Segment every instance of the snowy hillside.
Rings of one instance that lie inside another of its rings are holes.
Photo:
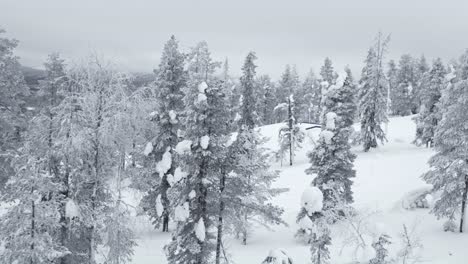
[[[355,167],[357,174],[353,187],[356,209],[366,216],[364,222],[368,231],[365,240],[372,242],[372,234],[385,232],[392,237],[391,255],[397,254],[401,247],[401,239],[399,235],[403,230],[403,225],[406,225],[413,238],[421,244],[422,248],[416,250],[417,261],[421,263],[448,264],[460,264],[467,263],[468,253],[465,248],[468,244],[468,235],[456,233],[444,232],[442,228],[443,220],[439,221],[425,209],[406,210],[405,198],[411,192],[427,189],[427,185],[420,179],[420,175],[428,169],[427,160],[432,154],[432,150],[415,146],[410,142],[414,139],[415,126],[410,117],[391,118],[387,133],[388,144],[364,154],[359,147],[354,149],[357,156]],[[280,226],[271,231],[259,228],[253,233],[248,245],[243,247],[236,239],[228,238],[225,245],[235,262],[241,264],[260,264],[271,249],[283,248],[296,263],[310,263],[309,247],[297,242],[294,235],[298,228],[296,217],[300,207],[300,200],[303,190],[312,180],[311,176],[305,174],[304,170],[309,166],[306,154],[312,147],[311,139],[317,136],[317,129],[307,130],[306,141],[302,150],[297,153],[296,164],[290,167],[286,165],[281,167],[279,163],[274,163],[273,167],[281,171],[281,177],[276,183],[276,187],[283,187],[291,189],[273,201],[285,209],[284,218],[289,226]],[[170,235],[154,231],[149,224],[140,219],[136,222],[135,227],[139,235],[138,246],[132,263],[139,264],[167,263],[162,247],[170,240]],[[342,246],[347,233],[343,226],[334,225],[332,229],[334,242],[331,252],[333,263],[353,263],[354,257],[352,248]],[[271,138],[265,145],[273,151],[278,148],[277,141],[278,130],[282,124],[263,126],[260,131],[265,136]],[[308,126],[301,125],[303,129]]]

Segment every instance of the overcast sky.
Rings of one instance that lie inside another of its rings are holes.
[[[259,72],[278,77],[286,64],[295,64],[303,76],[312,66],[317,73],[325,57],[329,55],[338,71],[348,64],[358,74],[367,50],[379,30],[392,36],[388,58],[397,58],[405,52],[418,56],[424,53],[428,59],[441,56],[444,60],[459,56],[468,46],[468,0],[389,0],[385,1],[373,0],[305,1],[293,0],[235,0],[231,1],[215,0],[190,0],[186,1],[160,0],[0,0],[0,26],[8,31],[7,35],[21,41],[17,51],[23,64],[40,68],[48,53],[58,51],[66,58],[75,59],[95,51],[113,60],[123,69],[130,71],[149,72],[158,65],[161,49],[172,33],[180,42],[181,48],[186,51],[197,42],[203,40],[207,41],[214,57],[221,60],[228,57],[234,74],[238,74],[244,58],[248,51],[253,50],[257,53]]]

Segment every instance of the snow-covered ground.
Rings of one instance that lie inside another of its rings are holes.
[[[423,246],[419,254],[419,263],[450,264],[461,264],[468,263],[468,234],[451,233],[442,231],[443,220],[439,221],[425,209],[405,210],[402,205],[402,199],[410,192],[427,187],[419,176],[428,169],[427,161],[432,154],[432,150],[411,145],[415,132],[415,126],[410,117],[391,118],[388,128],[388,142],[383,146],[364,154],[358,146],[354,150],[357,155],[355,166],[357,174],[353,187],[355,202],[354,207],[370,216],[366,218],[371,229],[377,232],[384,231],[392,237],[391,255],[395,255],[401,246],[399,234],[405,224]],[[296,217],[300,207],[300,200],[303,190],[312,180],[311,176],[305,174],[304,170],[309,167],[306,154],[312,147],[311,138],[317,137],[318,129],[308,130],[304,148],[297,152],[295,165],[281,167],[279,163],[273,163],[273,168],[281,171],[281,178],[275,183],[276,187],[286,187],[291,190],[275,198],[274,202],[284,208],[284,220],[290,225],[274,227],[273,231],[258,227],[252,234],[246,247],[234,239],[228,238],[225,245],[235,263],[244,264],[260,264],[272,249],[283,248],[296,263],[310,263],[310,254],[309,247],[296,241],[294,235],[298,228]],[[138,264],[158,264],[166,263],[163,247],[171,236],[152,229],[150,224],[140,219],[134,225],[139,237],[133,263]],[[332,229],[332,244],[331,255],[332,263],[337,264],[354,263],[350,248],[345,248],[341,253],[343,236],[342,226],[336,224]],[[269,148],[276,151],[278,130],[283,124],[275,124],[262,127],[260,132],[271,139],[265,144]]]

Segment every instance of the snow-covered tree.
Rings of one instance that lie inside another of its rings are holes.
[[[320,104],[322,94],[321,93],[321,88],[319,82],[314,73],[313,70],[310,70],[303,83],[299,92],[298,92],[296,97],[298,102],[297,106],[299,109],[298,113],[300,114],[300,121],[311,123],[318,123],[319,121],[321,109]]]
[[[336,203],[333,193],[336,193],[339,198],[349,203],[353,202],[353,197],[351,189],[352,179],[355,175],[355,171],[353,168],[353,162],[356,156],[351,151],[351,147],[349,141],[356,110],[354,98],[354,93],[346,73],[342,73],[338,78],[335,85],[332,85],[324,96],[323,104],[324,118],[322,122],[322,131],[317,145],[313,151],[309,153],[311,166],[305,173],[318,175],[313,179],[313,185],[318,187],[323,192],[324,198],[324,206],[326,210],[334,207]]]
[[[267,225],[284,223],[281,219],[282,209],[271,204],[270,199],[283,191],[271,187],[274,180],[278,177],[278,173],[270,170],[268,162],[268,156],[262,146],[263,140],[255,129],[257,125],[255,113],[250,112],[255,103],[254,97],[256,66],[254,62],[256,58],[255,53],[251,52],[246,57],[242,70],[242,76],[240,79],[243,99],[241,107],[241,116],[238,122],[239,129],[237,137],[235,141],[232,145],[232,152],[234,156],[233,168],[233,176],[229,180],[230,184],[225,186],[237,195],[228,201],[232,211],[236,212],[233,225],[235,230],[242,236],[242,243],[246,245],[250,229],[251,222],[254,221]]]
[[[257,83],[259,87],[258,89],[261,100],[258,100],[259,104],[257,108],[261,117],[262,124],[270,124],[274,123],[274,109],[277,104],[275,93],[275,88],[274,84],[271,79],[268,75],[263,75],[258,78]]]
[[[389,263],[388,256],[388,247],[391,243],[389,235],[383,234],[379,236],[379,238],[372,245],[376,253],[375,257],[370,260],[369,264],[385,264]]]
[[[397,84],[394,91],[392,103],[392,108],[395,115],[405,116],[411,114],[413,109],[413,101],[416,84],[414,68],[414,60],[410,55],[406,54],[401,56],[399,63],[398,71],[397,76]]]
[[[21,139],[21,134],[26,126],[26,120],[22,108],[24,104],[23,98],[30,93],[25,83],[23,75],[20,69],[20,64],[17,56],[15,56],[14,51],[19,42],[15,40],[3,37],[4,29],[0,28],[0,116],[0,186],[4,184],[10,175],[14,173],[13,169],[10,165],[15,152],[19,147]]]
[[[267,257],[262,263],[263,264],[293,264],[293,262],[292,258],[288,256],[287,252],[283,249],[276,249],[270,251]]]
[[[398,82],[397,78],[398,70],[397,66],[394,60],[390,60],[388,64],[387,76],[388,82],[388,89],[389,93],[388,96],[389,101],[387,103],[390,107],[390,108],[387,114],[389,115],[391,114],[395,114],[395,110],[393,107],[393,101],[397,100],[395,96],[397,92]]]
[[[147,154],[154,164],[154,171],[150,171],[151,176],[150,186],[141,202],[143,208],[153,220],[153,224],[157,227],[162,226],[163,232],[169,232],[169,216],[172,210],[171,204],[167,194],[170,187],[169,178],[173,177],[176,169],[174,148],[179,141],[179,136],[181,128],[181,117],[184,106],[183,97],[184,95],[183,90],[186,85],[186,74],[184,70],[184,56],[179,50],[177,41],[173,35],[169,41],[165,44],[158,70],[156,80],[153,87],[155,91],[155,99],[157,103],[153,120],[158,124],[154,133],[150,137],[145,154]],[[159,201],[162,206],[158,207],[155,206]]]
[[[375,46],[376,47],[371,47],[368,52],[364,67],[361,74],[360,85],[360,89],[358,95],[359,104],[358,108],[361,126],[360,135],[360,140],[363,145],[364,151],[367,151],[371,148],[376,148],[379,140],[383,143],[386,139],[385,134],[382,128],[382,123],[388,122],[387,117],[387,82],[383,70],[383,59],[389,39],[387,36],[384,40],[379,32]]]
[[[413,99],[412,104],[413,106],[412,113],[418,113],[420,110],[423,93],[424,88],[427,84],[424,82],[427,80],[426,76],[430,68],[424,55],[421,55],[419,59],[414,61],[414,71],[415,87],[413,87]]]
[[[64,163],[66,164],[64,181],[68,181],[68,205],[73,204],[79,212],[68,217],[69,229],[67,246],[71,253],[67,258],[79,263],[94,263],[96,259],[96,253],[98,246],[102,245],[103,231],[103,222],[107,215],[112,199],[110,195],[108,182],[113,177],[116,164],[120,164],[116,156],[118,152],[113,139],[114,125],[113,118],[121,109],[121,101],[126,95],[127,78],[113,69],[112,65],[105,63],[95,57],[91,57],[85,62],[73,68],[69,76],[74,95],[71,103],[67,100],[62,101],[63,109],[69,109],[72,118],[66,117],[67,111],[64,115],[66,127],[71,126],[61,133],[65,133],[64,151],[68,152]]]
[[[435,192],[440,192],[440,198],[435,203],[432,211],[438,218],[447,217],[450,219],[460,218],[459,232],[463,232],[467,197],[468,193],[468,174],[467,149],[468,135],[466,131],[465,125],[468,121],[468,117],[466,114],[468,110],[468,103],[466,89],[468,89],[468,77],[466,69],[468,69],[468,53],[465,53],[460,59],[456,72],[449,75],[450,84],[443,90],[440,104],[441,114],[441,118],[436,128],[434,138],[434,144],[436,153],[429,161],[431,169],[421,177],[428,183],[432,184]]]
[[[282,75],[278,85],[276,94],[277,98],[278,101],[282,102],[286,100],[289,96],[290,95],[295,93],[299,86],[299,77],[296,70],[295,66],[291,67],[290,65],[286,65],[285,69]]]
[[[225,98],[222,81],[215,79],[213,74],[219,63],[212,61],[206,42],[201,42],[194,48],[189,56],[191,59],[188,65],[189,72],[188,87],[184,100],[186,107],[184,114],[185,128],[185,141],[190,143],[190,147],[180,153],[180,169],[187,172],[187,176],[176,183],[171,193],[177,206],[175,213],[175,218],[177,225],[172,241],[166,246],[167,257],[169,263],[196,263],[201,264],[212,263],[214,258],[216,239],[213,231],[220,212],[216,206],[220,201],[219,182],[225,163],[220,161],[224,160],[226,144],[229,137],[229,116],[225,107]],[[184,208],[185,214],[181,214],[179,208]],[[170,168],[169,163],[165,168]]]
[[[313,264],[326,264],[330,263],[330,254],[328,249],[331,244],[330,230],[325,223],[321,223],[318,227],[313,239],[310,244],[311,258]]]
[[[288,108],[288,118],[286,122],[286,126],[281,128],[279,132],[279,143],[280,147],[279,151],[279,155],[282,163],[284,157],[287,152],[289,156],[289,165],[292,167],[296,149],[301,148],[301,144],[304,139],[304,133],[297,124],[296,120],[295,105],[294,96],[291,94],[288,98],[287,106]]]
[[[326,81],[328,84],[329,85],[333,85],[337,77],[336,72],[335,74],[331,59],[327,57],[326,57],[324,61],[324,63],[320,70],[320,74],[321,78],[322,81]]]
[[[428,73],[423,77],[424,79],[422,82],[424,85],[420,91],[421,105],[419,115],[415,118],[417,126],[417,133],[415,143],[419,145],[422,144],[431,147],[434,139],[434,132],[440,119],[440,111],[438,105],[443,88],[447,85],[445,78],[446,72],[442,60],[439,58],[434,61],[432,67]]]
[[[49,157],[40,155],[36,150],[37,138],[40,134],[33,130],[25,139],[25,145],[15,159],[15,173],[8,181],[1,198],[1,203],[8,206],[6,212],[0,216],[0,232],[1,236],[0,243],[3,248],[0,252],[0,258],[7,263],[29,263],[33,264],[58,262],[63,256],[67,254],[67,250],[56,236],[60,227],[59,219],[60,201],[56,191],[60,189],[60,185],[54,182],[54,176],[49,173]]]
[[[322,191],[319,188],[312,186],[305,189],[301,197],[301,210],[297,218],[300,228],[295,236],[310,245],[311,257],[312,263],[319,264],[329,263],[330,256],[328,248],[331,244],[330,231],[328,225],[328,216],[327,212],[323,212],[324,207],[323,200],[324,199]]]

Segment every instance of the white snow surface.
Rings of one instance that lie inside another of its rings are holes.
[[[185,172],[179,167],[177,167],[174,172],[174,182],[176,182],[180,181],[180,180],[185,178],[188,174]]]
[[[161,195],[159,194],[156,199],[156,211],[158,216],[161,217],[163,213],[164,209],[161,199]]]
[[[268,257],[272,258],[272,261],[274,261],[269,263],[273,264],[288,264],[290,263],[290,259],[288,255],[286,250],[284,249],[279,248],[279,249],[270,250]]]
[[[170,110],[169,113],[170,121],[172,124],[176,124],[178,122],[177,118],[177,114],[174,110]]]
[[[145,147],[144,151],[143,152],[144,155],[147,156],[153,151],[153,146],[152,142],[148,142]]]
[[[443,232],[443,224],[447,219],[438,219],[426,209],[407,210],[402,208],[401,201],[407,193],[429,186],[419,176],[428,170],[427,161],[434,152],[430,149],[413,145],[415,131],[414,116],[389,118],[387,144],[363,153],[361,146],[354,147],[353,151],[357,156],[354,165],[356,175],[352,189],[354,193],[354,207],[359,210],[369,210],[377,212],[367,219],[379,229],[383,229],[391,238],[390,255],[394,257],[401,248],[402,243],[399,236],[403,224],[415,228],[423,248],[420,257],[425,263],[436,264],[466,264],[468,257],[468,233],[460,233]],[[276,197],[271,202],[284,208],[283,219],[289,226],[274,226],[272,231],[254,224],[247,246],[242,245],[240,241],[231,236],[225,236],[225,242],[228,246],[228,251],[235,263],[250,264],[260,264],[271,249],[284,248],[295,263],[310,264],[310,255],[309,246],[298,243],[294,236],[300,226],[295,220],[301,208],[300,200],[304,187],[310,184],[315,176],[304,173],[309,166],[307,152],[311,151],[320,134],[320,129],[304,130],[312,125],[298,124],[306,134],[303,148],[298,150],[294,166],[282,166],[272,161],[272,169],[280,170],[280,176],[274,187],[287,188],[291,190]],[[139,218],[137,224],[133,225],[138,231],[138,244],[131,264],[167,264],[163,248],[171,238],[170,234],[153,229],[148,218]],[[337,223],[331,226],[332,245],[330,248],[331,264],[353,264],[354,254],[352,249],[345,247],[341,253],[343,242],[342,229],[348,226]],[[277,138],[278,132],[283,123],[260,127],[260,133],[269,139],[264,146],[273,152],[279,149]],[[188,216],[188,202],[185,207],[176,207],[175,219],[186,219]],[[138,200],[128,202],[137,207]],[[371,249],[366,249],[367,252],[360,255],[369,255]],[[170,229],[175,230],[175,223],[171,223]],[[359,126],[355,125],[355,130],[359,131]]]
[[[207,100],[207,96],[203,93],[204,94],[199,93],[201,94],[198,94],[197,101],[198,104],[200,104],[206,101]]]
[[[200,145],[203,149],[207,149],[209,145],[210,137],[207,135],[203,136],[200,139]]]
[[[325,144],[330,144],[332,143],[332,139],[335,134],[334,133],[334,132],[327,130],[325,130],[320,133],[320,137],[324,139],[323,140],[327,143]]]
[[[65,214],[67,218],[71,219],[75,217],[79,218],[81,214],[79,208],[73,199],[68,199],[66,204],[65,207]]]
[[[203,241],[205,240],[206,232],[206,230],[203,218],[200,218],[195,227],[195,234],[198,239],[198,240]]]
[[[306,188],[303,192],[301,198],[301,206],[307,211],[309,215],[312,215],[313,213],[322,211],[323,205],[323,194],[320,189],[314,186],[313,186]]]
[[[206,82],[202,82],[198,85],[198,89],[199,93],[203,93],[204,95],[206,88],[207,90],[208,86]]]
[[[345,71],[341,71],[338,75],[338,77],[335,84],[336,88],[340,88],[343,87],[345,81],[347,77],[347,73]]]
[[[177,205],[174,211],[174,220],[179,222],[184,221],[189,217],[189,204],[190,203],[186,202],[182,205]]]
[[[196,193],[195,190],[192,190],[189,194],[189,199],[192,199],[196,197]]]
[[[161,161],[160,161],[156,163],[156,172],[158,172],[160,177],[163,177],[166,172],[171,168],[172,162],[172,155],[170,151],[170,149],[172,148],[168,147],[162,157]]]
[[[198,91],[199,93],[197,99],[197,103],[199,104],[205,102],[207,99],[205,92],[205,91],[208,87],[209,86],[205,83],[207,82],[201,82],[198,86]]]
[[[301,219],[299,222],[299,226],[300,228],[305,230],[312,229],[313,227],[313,223],[311,219],[307,216],[306,216],[302,218]]]
[[[190,151],[191,149],[192,141],[188,140],[184,140],[180,142],[176,145],[175,151],[180,155],[181,155],[185,153]]]
[[[336,126],[335,124],[337,116],[338,115],[334,112],[328,112],[326,115],[326,129],[329,130],[334,130]]]

